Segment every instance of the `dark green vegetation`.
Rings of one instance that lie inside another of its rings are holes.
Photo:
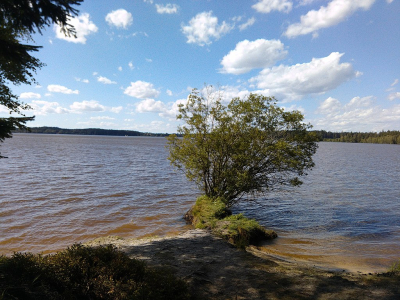
[[[84,0],[1,0],[0,5],[0,104],[4,106],[11,113],[15,113],[21,117],[0,118],[0,144],[4,139],[12,137],[12,130],[17,128],[22,129],[26,129],[26,123],[33,120],[35,117],[27,117],[23,111],[30,109],[29,105],[20,102],[17,95],[13,94],[9,86],[11,84],[15,85],[36,83],[33,75],[41,68],[45,65],[41,61],[30,54],[37,51],[42,47],[27,44],[24,42],[33,42],[32,35],[37,32],[41,33],[41,30],[53,23],[59,24],[63,33],[69,36],[75,36],[75,29],[68,22],[68,18],[79,13],[72,5],[78,5]]]
[[[322,131],[314,131],[319,137],[321,141],[336,142],[364,143],[389,144],[400,144],[400,131],[383,131],[378,133],[372,132],[341,132],[341,133]]]
[[[145,266],[144,262],[130,258],[122,252],[118,251],[111,245],[92,248],[79,245],[74,245],[68,249],[53,255],[46,256],[16,253],[11,257],[0,256],[0,299],[99,299],[190,299],[187,285],[181,280],[176,278],[170,270]]]
[[[172,165],[184,172],[189,180],[194,181],[205,195],[212,199],[219,199],[229,208],[246,196],[267,192],[283,185],[300,185],[299,176],[305,175],[307,170],[314,166],[312,156],[316,151],[318,137],[307,130],[312,126],[302,123],[304,117],[299,111],[287,112],[277,106],[274,98],[268,98],[261,95],[251,94],[245,99],[234,98],[226,107],[221,102],[221,97],[212,93],[206,96],[201,95],[195,90],[189,95],[187,105],[180,105],[178,119],[184,121],[185,125],[179,127],[178,132],[183,138],[172,135],[168,136],[169,159]]]
[[[33,133],[52,134],[63,134],[86,135],[96,135],[119,136],[160,136],[160,137],[164,136],[168,136],[170,134],[156,133],[145,133],[137,131],[125,130],[119,130],[101,129],[97,128],[79,129],[66,129],[55,127],[34,127],[29,129],[29,132]],[[23,132],[27,132],[27,130],[16,130],[13,132],[18,133]]]
[[[239,248],[244,248],[252,244],[256,244],[263,240],[276,238],[277,236],[275,232],[271,230],[267,230],[260,225],[256,220],[245,218],[242,214],[232,215],[231,211],[227,209],[225,203],[220,199],[211,199],[206,196],[202,196],[197,199],[195,204],[185,216],[186,219],[197,228],[202,229],[208,229],[218,236],[224,238]]]

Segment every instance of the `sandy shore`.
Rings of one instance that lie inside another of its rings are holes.
[[[113,237],[97,238],[86,245],[113,244],[133,258],[145,260],[149,265],[160,266],[165,266],[173,269],[177,275],[188,282],[193,292],[200,299],[366,299],[400,299],[400,293],[399,278],[373,274],[361,274],[318,268],[304,262],[298,262],[288,261],[268,254],[254,246],[248,247],[246,251],[238,249],[207,231],[195,229],[173,237],[140,239],[124,239]]]

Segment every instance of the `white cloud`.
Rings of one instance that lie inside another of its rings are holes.
[[[172,96],[173,94],[171,90],[166,90],[167,95]]]
[[[330,97],[329,97],[320,105],[316,112],[320,114],[330,114],[330,113],[338,111],[340,108],[341,110],[341,105],[340,101],[334,98]]]
[[[88,83],[89,83],[89,80],[88,79],[84,79],[78,78],[76,76],[75,80],[79,82]]]
[[[262,70],[259,75],[250,79],[250,82],[255,82],[260,89],[268,89],[269,94],[278,97],[282,96],[289,100],[299,99],[308,94],[319,94],[333,89],[350,79],[355,77],[359,74],[354,71],[351,63],[340,63],[340,59],[343,54],[337,52],[333,52],[329,56],[322,58],[313,58],[311,62],[289,66],[282,65],[275,67]]]
[[[32,108],[35,115],[39,115],[58,114],[63,114],[71,112],[68,109],[64,108],[57,102],[51,102],[39,100],[34,100],[29,104]]]
[[[104,111],[106,110],[105,106],[102,105],[97,102],[99,101],[91,100],[89,101],[85,100],[81,102],[74,102],[70,107],[71,110],[76,113],[87,112],[100,111]]]
[[[131,81],[131,85],[125,89],[124,94],[141,99],[154,98],[158,97],[158,96],[160,92],[153,87],[153,84],[138,80],[140,81],[132,82]]]
[[[157,13],[162,14],[173,14],[178,12],[179,8],[179,6],[175,4],[171,4],[169,3],[165,5],[160,4],[156,4]]]
[[[290,25],[284,34],[286,36],[290,38],[311,33],[317,33],[315,32],[322,28],[327,28],[335,25],[343,21],[357,10],[362,9],[366,10],[370,8],[375,1],[376,0],[333,0],[325,7],[321,7],[318,11],[314,10],[309,11],[307,14],[300,17],[300,22]]]
[[[117,106],[119,107],[113,107],[109,108],[109,112],[110,111],[114,113],[118,113],[117,114],[121,112],[123,109],[123,107],[121,106]]]
[[[118,9],[107,14],[105,19],[110,26],[114,26],[118,28],[121,28],[126,29],[133,23],[133,19],[132,14],[127,11],[124,9]]]
[[[391,84],[391,88],[392,87],[398,84],[399,80],[397,79],[395,79],[393,83]]]
[[[284,59],[288,52],[284,48],[284,44],[277,40],[273,40],[257,39],[259,40],[251,41],[245,40],[240,42],[236,45],[235,49],[230,51],[227,55],[223,57],[221,63],[223,67],[221,72],[235,74],[241,74],[246,73],[256,68],[264,68],[272,66],[279,60]]]
[[[207,12],[203,12],[198,14],[189,21],[189,25],[181,25],[181,29],[184,34],[187,38],[187,43],[193,43],[197,44],[201,46],[208,45],[212,43],[211,39],[217,40],[224,35],[233,29],[234,26],[227,24],[224,20],[220,26],[218,23],[218,18],[212,15],[212,11]]]
[[[94,120],[114,120],[116,119],[111,117],[105,116],[99,116],[95,117],[92,117],[89,119]]]
[[[162,112],[166,110],[166,108],[163,102],[159,101],[155,101],[154,99],[146,99],[144,100],[143,100],[136,105],[136,111],[140,113],[149,112]]]
[[[167,118],[170,120],[176,120],[176,117],[179,112],[179,104],[185,104],[187,103],[187,99],[180,99],[178,100],[177,100],[173,103],[172,104],[170,108],[166,108],[164,111],[159,113],[159,116],[166,118]]]
[[[145,3],[148,3],[153,4],[153,0],[144,0]]]
[[[347,104],[343,105],[337,99],[329,98],[322,103],[316,112],[324,115],[310,122],[317,128],[333,131],[379,131],[397,128],[400,121],[400,104],[385,109],[374,104],[374,96],[370,96],[366,97],[355,97],[348,102]]]
[[[240,25],[239,26],[239,30],[242,31],[246,29],[254,24],[256,20],[253,16],[252,18],[249,18],[246,23],[244,23]]]
[[[122,66],[119,66],[118,69],[120,71],[122,71]]]
[[[152,62],[152,59],[146,58],[146,61],[150,63]]]
[[[387,0],[385,1],[389,4],[393,2],[395,0]]]
[[[392,101],[396,99],[400,99],[400,92],[394,92],[396,93],[391,93],[388,97],[389,100]]]
[[[79,16],[75,17],[69,19],[68,23],[75,27],[76,31],[76,38],[72,36],[69,37],[64,35],[64,33],[60,32],[60,25],[54,25],[54,30],[56,33],[56,37],[60,39],[75,43],[80,43],[85,44],[87,39],[86,37],[91,34],[97,32],[98,28],[90,19],[90,15],[88,13],[84,13]]]
[[[105,84],[115,84],[118,82],[112,81],[109,79],[105,77],[101,76],[99,76],[98,78],[97,76],[97,81],[102,83]]]
[[[26,93],[21,93],[19,97],[19,98],[24,99],[40,99],[41,97],[41,95],[37,93],[29,92],[24,92]]]
[[[77,90],[72,90],[60,85],[48,85],[47,90],[50,92],[60,93],[67,94],[79,94],[79,91]]]
[[[291,10],[293,5],[292,1],[286,0],[262,0],[252,6],[252,8],[261,13],[269,13],[272,11],[278,11],[286,13],[289,13]]]
[[[129,68],[132,70],[135,68],[132,62],[132,61],[128,63]]]

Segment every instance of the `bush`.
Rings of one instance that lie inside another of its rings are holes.
[[[110,245],[93,248],[76,244],[66,250],[52,255],[44,256],[27,253],[16,253],[11,257],[0,256],[0,299],[129,299],[190,299],[187,285],[181,280],[175,277],[171,271],[167,269],[148,268],[143,261],[130,259],[127,255]]]
[[[210,229],[215,234],[227,240],[239,248],[244,248],[250,244],[256,244],[263,240],[268,239],[276,238],[277,234],[271,230],[267,230],[259,224],[256,220],[247,218],[241,214],[237,215],[232,215],[231,211],[227,209],[224,201],[219,198],[215,199],[211,199],[206,196],[202,196],[197,199],[196,203],[186,215],[186,219],[197,228],[204,229]]]

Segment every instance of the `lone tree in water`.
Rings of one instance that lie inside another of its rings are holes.
[[[298,177],[305,174],[307,170],[314,166],[312,157],[317,148],[317,136],[307,131],[313,126],[302,123],[304,116],[298,111],[286,112],[281,108],[277,106],[274,98],[255,94],[251,94],[244,99],[235,98],[226,106],[222,104],[221,96],[210,93],[206,96],[201,95],[196,89],[189,96],[186,105],[180,104],[177,119],[184,121],[185,125],[179,127],[178,132],[183,138],[174,135],[168,136],[169,159],[173,165],[184,172],[189,180],[194,181],[205,194],[212,199],[220,198],[228,208],[235,204],[247,195],[262,193],[269,191],[280,185],[298,185],[302,183]]]
[[[54,23],[59,24],[63,33],[69,36],[76,36],[75,28],[68,23],[69,19],[79,12],[71,6],[78,5],[84,0],[0,0],[0,105],[4,106],[11,113],[19,114],[21,117],[0,118],[0,142],[3,142],[5,138],[12,138],[12,130],[17,128],[26,129],[26,122],[34,120],[34,117],[26,117],[23,111],[30,109],[30,106],[19,101],[17,95],[13,94],[8,85],[11,84],[15,85],[37,83],[32,75],[45,65],[29,53],[38,51],[41,47],[22,43],[21,41],[32,41],[31,35],[37,32],[42,33],[42,29]]]

